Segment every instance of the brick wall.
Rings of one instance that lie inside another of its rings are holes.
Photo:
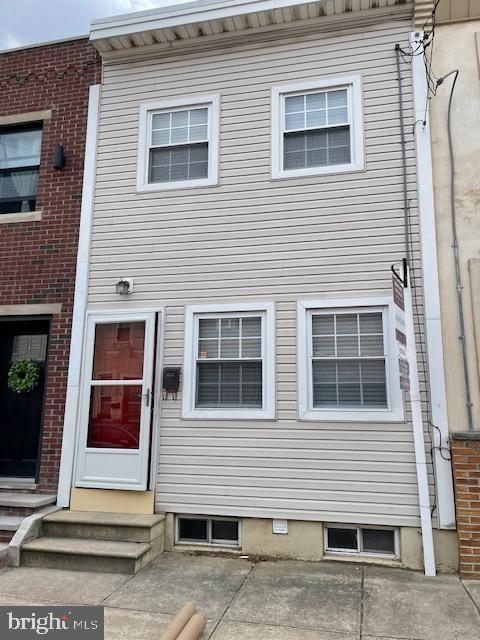
[[[457,515],[457,526],[459,542],[459,570],[461,577],[480,580],[480,432],[473,433],[459,433],[451,435],[451,446],[455,487],[455,492]]]
[[[81,201],[89,86],[100,82],[101,65],[96,52],[86,38],[77,40],[8,52],[0,55],[0,117],[36,111],[51,110],[52,117],[44,121],[41,159],[36,209],[44,212],[39,222],[0,224],[0,305],[61,303],[61,313],[52,317],[42,438],[39,483],[41,491],[52,491],[57,487],[66,389],[71,321],[73,304],[78,236]],[[67,164],[63,170],[58,171],[52,168],[53,150],[56,143],[63,143]]]

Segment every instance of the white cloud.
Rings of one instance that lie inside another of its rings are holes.
[[[167,5],[180,4],[180,0],[0,0],[0,49],[3,49],[88,34],[92,19],[125,13],[139,11]]]

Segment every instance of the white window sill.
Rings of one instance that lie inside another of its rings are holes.
[[[205,179],[173,182],[169,183],[155,183],[141,184],[137,185],[137,193],[159,192],[168,190],[197,188],[201,187],[218,186],[218,178],[207,178]]]
[[[324,410],[312,409],[299,416],[299,421],[335,422],[364,422],[387,423],[401,423],[405,421],[403,415],[399,415],[393,411],[383,410],[373,411],[375,410],[358,410],[354,411],[336,410]]]
[[[275,420],[276,417],[274,412],[261,409],[240,409],[236,410],[216,409],[194,409],[183,413],[182,418],[185,419],[212,420]]]
[[[34,211],[30,212],[21,212],[5,214],[0,214],[0,224],[4,224],[22,222],[34,222],[42,220],[42,211]]]
[[[365,171],[364,163],[348,163],[350,164],[336,165],[332,165],[321,167],[314,167],[302,169],[282,170],[272,170],[272,180],[276,180],[292,178],[307,177],[325,175],[334,175],[344,173],[362,172]]]

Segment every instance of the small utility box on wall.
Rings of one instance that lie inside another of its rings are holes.
[[[163,380],[162,380],[164,395],[168,396],[168,394],[173,393],[175,398],[180,386],[180,375],[181,371],[180,367],[167,367],[163,369]]]

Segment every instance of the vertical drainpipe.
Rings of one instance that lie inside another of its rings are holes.
[[[410,370],[410,401],[417,479],[425,575],[430,576],[436,576],[432,523],[424,433],[420,386],[419,381],[412,299],[412,291],[410,273],[410,257],[409,218],[406,149],[403,107],[402,81],[400,63],[400,48],[398,43],[395,48],[399,94],[399,104],[402,156],[405,236],[405,253],[407,261],[407,279],[408,285],[405,289],[405,317],[407,340],[407,354]]]
[[[426,333],[426,347],[430,393],[431,421],[437,428],[433,429],[434,461],[436,476],[436,497],[438,526],[442,529],[455,529],[456,521],[452,469],[448,456],[443,456],[440,447],[447,447],[449,435],[444,366],[439,283],[432,165],[429,114],[424,112],[427,101],[427,84],[422,54],[412,58],[412,72],[414,107],[415,135],[417,168],[419,221],[420,225],[422,270],[424,286],[423,290],[424,318]],[[423,32],[411,33],[411,46],[415,52],[423,41]]]

